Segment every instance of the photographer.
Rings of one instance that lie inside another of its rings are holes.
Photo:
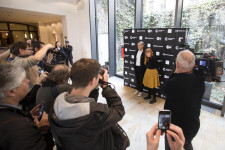
[[[115,90],[111,88],[111,86],[105,84],[101,85],[103,90],[102,95],[106,98],[107,104],[98,103],[92,98],[88,97],[91,91],[95,89],[99,86],[99,81],[101,77],[104,83],[108,83],[108,75],[106,70],[104,71],[104,75],[102,76],[99,74],[100,66],[96,60],[83,58],[75,62],[72,66],[71,73],[71,77],[73,89],[70,93],[63,93],[58,96],[55,101],[49,114],[50,118],[50,122],[53,132],[58,138],[61,142],[63,148],[69,150],[79,149],[86,150],[113,150],[117,148],[123,150],[129,145],[129,139],[119,129],[117,122],[121,120],[125,113],[122,103],[121,99]]]
[[[191,150],[193,149],[191,141],[196,135],[199,129],[200,125],[199,117],[200,115],[201,104],[203,96],[205,90],[205,86],[203,78],[194,73],[193,72],[193,68],[195,64],[195,57],[193,53],[188,50],[184,50],[179,52],[177,56],[176,63],[176,69],[174,73],[170,77],[162,87],[161,89],[164,94],[166,98],[164,109],[167,109],[171,111],[172,115],[171,119],[171,123],[175,124],[182,128],[186,140],[184,146],[185,150]],[[166,150],[170,150],[168,143],[167,138],[165,138],[165,146]]]
[[[21,41],[14,43],[10,48],[10,53],[16,56],[14,60],[12,60],[11,64],[12,64],[23,67],[25,69],[27,77],[30,81],[29,88],[30,90],[36,82],[37,78],[38,78],[39,74],[38,72],[39,68],[37,65],[45,56],[48,49],[52,48],[53,46],[50,44],[45,45],[45,46],[35,53],[35,55],[32,55],[33,52],[31,47],[30,44],[26,44],[25,42],[19,42]]]
[[[65,64],[66,62],[67,56],[64,50],[60,45],[60,42],[58,41],[56,41],[55,46],[55,50],[53,51],[54,55],[53,65],[54,64]]]
[[[0,149],[3,150],[49,150],[53,149],[53,142],[52,137],[50,132],[50,128],[48,120],[48,116],[44,113],[39,123],[37,113],[40,106],[36,106],[30,113],[28,116],[22,109],[18,103],[27,95],[28,91],[28,85],[29,81],[26,77],[26,71],[21,67],[16,66],[7,64],[3,65],[1,63],[0,68],[1,72],[0,73],[1,82],[0,87],[0,143]],[[32,119],[30,115],[32,115]]]

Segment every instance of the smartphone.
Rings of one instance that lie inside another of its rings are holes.
[[[44,103],[41,103],[39,110],[39,122],[41,120],[44,110]]]
[[[171,114],[170,110],[161,110],[163,111],[159,111],[158,122],[158,129],[162,130],[163,131],[169,130],[169,128],[171,121]]]
[[[40,69],[38,72],[39,72],[39,76],[45,71]]]

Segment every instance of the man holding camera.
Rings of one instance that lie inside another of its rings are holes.
[[[39,67],[37,65],[45,56],[48,49],[54,47],[50,44],[48,44],[44,46],[40,50],[35,53],[35,55],[32,55],[33,51],[31,45],[24,42],[19,42],[21,41],[14,43],[10,48],[10,53],[16,56],[14,60],[10,63],[12,64],[20,66],[24,68],[26,72],[27,77],[30,81],[29,88],[30,90],[36,82],[39,75],[38,71],[39,69]]]
[[[111,86],[107,85],[108,81],[108,77],[107,70],[104,70],[103,76],[100,75],[100,65],[96,60],[83,58],[75,62],[72,66],[71,73],[71,77],[73,89],[70,93],[63,93],[58,96],[55,101],[52,109],[49,114],[50,118],[50,122],[53,132],[57,137],[61,143],[61,144],[64,149],[71,150],[77,149],[78,150],[113,150],[116,148],[121,149],[125,149],[129,145],[128,142],[122,142],[123,139],[119,141],[121,143],[117,143],[118,140],[116,134],[114,133],[116,126],[118,126],[117,122],[121,120],[125,113],[122,103],[121,99],[115,90],[111,88]],[[88,97],[91,91],[95,89],[99,86],[100,77],[104,84],[101,85],[102,89],[102,95],[106,98],[107,104],[98,103],[92,98]],[[129,141],[127,137],[126,141]]]
[[[204,79],[193,72],[193,68],[195,64],[195,57],[193,53],[188,50],[184,50],[179,52],[177,56],[176,63],[176,70],[162,87],[161,89],[164,94],[166,98],[166,103],[165,101],[164,109],[170,110],[172,115],[171,118],[171,123],[176,125],[182,128],[185,138],[185,142],[184,146],[185,150],[193,150],[192,144],[192,140],[196,135],[199,129],[200,125],[199,117],[200,115],[201,103],[205,89]],[[170,149],[168,143],[167,138],[165,138],[165,149],[168,150]]]

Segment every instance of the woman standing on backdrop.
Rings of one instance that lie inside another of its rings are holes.
[[[145,57],[144,64],[145,64],[147,69],[146,70],[144,75],[143,82],[144,86],[148,88],[148,96],[143,99],[149,99],[151,98],[151,94],[153,95],[153,99],[148,103],[152,104],[156,102],[156,88],[160,86],[159,79],[159,77],[157,67],[157,61],[155,57],[154,56],[153,52],[151,48],[147,48],[145,51]]]

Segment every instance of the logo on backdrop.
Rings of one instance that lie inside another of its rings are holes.
[[[125,69],[130,69],[130,67],[124,66]],[[124,77],[124,79],[125,79],[125,78]]]
[[[134,82],[134,79],[131,79],[131,82]]]
[[[127,48],[125,48],[125,52],[127,52]]]
[[[123,83],[126,85],[128,85],[128,83],[126,82]]]
[[[153,37],[145,37],[145,39],[151,40],[155,40],[154,39]]]
[[[131,43],[131,46],[135,46],[136,44],[135,43]]]
[[[168,29],[168,32],[166,33],[172,33],[172,29]]]
[[[130,61],[130,64],[133,65],[135,63],[132,61]]]
[[[172,46],[170,45],[166,45],[166,49],[172,49]]]
[[[131,70],[134,70],[134,67],[131,67]]]
[[[129,74],[129,75],[134,76],[136,76],[134,74],[130,73]]]
[[[150,48],[151,46],[150,42],[149,44],[148,42],[147,47]]]
[[[153,47],[162,48],[164,47],[160,45],[153,45]]]
[[[141,36],[139,36],[139,40],[142,40],[144,38]]]
[[[178,46],[176,46],[175,49],[178,50],[183,50],[183,48]]]
[[[145,32],[145,30],[137,30],[137,32]]]
[[[125,60],[124,63],[128,63],[128,60]]]
[[[150,29],[149,28],[148,33],[152,33],[152,30]]]
[[[130,39],[136,39],[138,37],[132,36],[130,36]]]
[[[128,50],[130,51],[133,52],[131,51],[136,52],[136,50],[130,49]]]
[[[158,59],[158,60],[156,61],[161,62],[163,61]]]
[[[160,37],[155,38],[158,40],[162,40],[162,38]]]
[[[175,30],[175,32],[186,32],[186,30]]]
[[[165,62],[166,65],[169,65],[170,63],[169,59],[168,61],[167,59]]]
[[[166,56],[168,56],[173,57],[174,55],[164,53],[161,55]]]
[[[133,28],[132,33],[135,33],[135,30]]]
[[[160,56],[160,52],[156,51],[156,56]]]
[[[175,40],[175,38],[171,38],[165,37],[165,41],[170,41]]]
[[[124,45],[129,45],[131,43],[124,43]]]
[[[128,36],[123,37],[126,39],[128,39]]]
[[[134,55],[131,55],[131,59],[134,59]]]
[[[155,29],[155,31],[156,33],[163,32],[165,31],[160,29]]]
[[[165,75],[164,74],[164,78],[167,79],[169,78],[169,76]]]
[[[173,69],[169,69],[163,68],[163,71],[167,71],[171,72],[172,70]]]

